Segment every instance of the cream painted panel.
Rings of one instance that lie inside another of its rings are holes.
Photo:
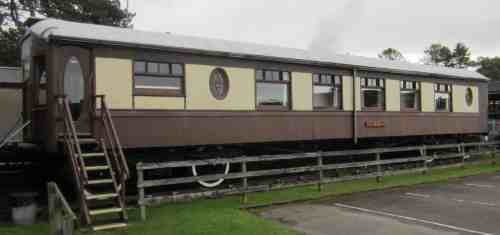
[[[343,102],[343,110],[350,111],[354,110],[353,109],[353,77],[349,76],[343,76],[342,84]],[[355,89],[356,95],[355,93],[356,105],[356,110],[359,111],[361,110],[361,100],[360,102],[361,97],[360,82],[360,78],[358,77],[357,76],[355,80],[354,78],[355,85]]]
[[[434,101],[434,85],[433,83],[425,82],[421,82],[421,98],[422,112],[435,112]]]
[[[0,116],[0,136],[2,137],[6,135],[16,123],[17,119],[21,116],[23,105],[23,97],[21,89],[0,89],[0,104],[3,110]],[[15,140],[22,140],[22,133],[14,139]]]
[[[474,86],[453,85],[452,88],[452,96],[453,108],[453,112],[478,112],[479,110],[478,105],[479,107],[478,100],[478,88]],[[470,87],[472,89],[473,97],[473,102],[471,106],[468,106],[465,99],[466,95],[466,89]]]
[[[389,111],[400,111],[400,80],[386,79],[385,82],[385,94],[386,110]]]
[[[312,96],[313,98],[312,89],[312,74],[308,73],[293,72],[292,75],[292,105],[293,110],[302,111],[309,111],[313,109],[312,104]]]
[[[465,110],[465,87],[460,85],[453,85],[452,88],[452,111],[455,112],[464,112]]]
[[[215,99],[210,92],[209,81],[211,72],[218,67],[205,65],[186,64],[186,109],[209,110],[255,110],[255,73],[253,69],[226,67],[222,67],[227,73],[229,80],[229,90],[227,96],[222,100]]]
[[[176,109],[174,110],[184,109],[184,105],[185,99],[180,97],[154,97],[140,96],[136,96],[134,99],[134,105],[135,109],[156,109],[169,110]]]
[[[101,94],[106,95],[106,101],[109,107],[115,109],[132,109],[132,87],[133,83],[132,68],[132,61],[128,59],[105,58],[97,57],[95,60],[96,84],[96,94]]]
[[[343,110],[350,111],[354,110],[353,109],[353,83],[353,77],[349,76],[343,76],[342,79],[342,96],[343,106]]]

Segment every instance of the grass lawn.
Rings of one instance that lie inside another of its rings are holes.
[[[202,199],[189,202],[173,204],[165,204],[161,206],[148,209],[148,221],[140,223],[137,209],[130,209],[130,227],[125,231],[114,231],[95,233],[112,235],[125,234],[164,235],[169,234],[212,234],[216,235],[229,234],[298,234],[282,226],[260,218],[249,212],[239,209],[242,205],[239,197],[234,196],[220,199]],[[500,164],[494,165],[488,164],[469,165],[465,169],[455,168],[432,170],[427,175],[413,174],[383,177],[382,182],[378,183],[373,179],[357,180],[324,185],[322,193],[318,191],[316,186],[299,187],[285,190],[248,194],[248,205],[256,205],[299,200],[310,200],[349,193],[425,183],[437,182],[460,177],[485,173],[491,173],[500,171]],[[0,235],[23,235],[48,234],[48,225],[43,224],[24,227],[0,225]]]

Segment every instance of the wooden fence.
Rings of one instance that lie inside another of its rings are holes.
[[[244,156],[226,159],[209,159],[171,162],[155,163],[138,163],[136,167],[137,171],[139,199],[138,203],[141,209],[141,219],[146,220],[146,206],[150,204],[165,201],[181,200],[196,197],[225,194],[242,194],[243,204],[247,199],[246,193],[259,191],[286,188],[301,185],[307,185],[318,184],[318,190],[322,190],[322,184],[364,178],[376,178],[379,182],[383,176],[416,172],[427,172],[434,161],[450,159],[461,159],[460,165],[464,165],[467,159],[473,156],[488,154],[495,162],[496,147],[500,142],[481,142],[479,143],[468,143],[437,145],[368,149],[288,154],[253,156],[249,157]],[[179,195],[157,196],[145,195],[145,188],[193,183],[200,181],[215,181],[221,179],[242,179],[239,187]],[[198,175],[199,176],[156,179],[145,179],[145,171],[188,167],[197,166],[217,165],[218,164],[240,164],[240,172],[230,172],[226,174]],[[249,186],[248,178],[303,173],[317,172],[317,179],[302,183],[287,185],[263,185]],[[316,159],[315,164],[306,166],[248,171],[248,163],[258,163],[275,161],[292,160],[297,159]],[[375,172],[363,174],[338,177],[325,177],[324,171],[355,168],[366,168],[375,167]],[[325,160],[348,156],[352,157],[365,156],[373,156],[375,160],[365,161],[356,161],[345,163],[337,163],[325,164]],[[384,166],[409,163],[420,163],[421,167],[402,170],[391,170]],[[384,159],[384,155],[391,153],[416,153],[414,157],[392,158]]]
[[[52,182],[47,183],[48,198],[49,216],[51,235],[72,235],[74,231],[74,223],[77,218],[73,211],[60,191],[56,183]]]

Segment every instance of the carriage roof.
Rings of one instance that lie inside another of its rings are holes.
[[[123,28],[51,19],[47,19],[37,23],[30,28],[29,33],[48,42],[55,40],[104,45],[166,50],[232,57],[265,60],[313,65],[351,67],[372,71],[388,72],[423,76],[446,77],[462,79],[490,80],[484,76],[474,71],[466,69],[458,69],[396,61],[392,61],[349,55],[332,54],[327,56],[315,54],[306,50],[232,41],[198,37],[167,33],[152,32]]]

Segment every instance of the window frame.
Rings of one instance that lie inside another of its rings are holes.
[[[184,63],[163,61],[136,59],[138,60],[133,60],[132,68],[133,76],[133,96],[167,97],[185,97],[186,94],[185,89],[185,81],[186,71]],[[143,76],[161,78],[165,79],[176,78],[180,80],[180,90],[173,90],[153,88],[136,88],[136,76]],[[154,63],[158,64],[158,71],[161,64],[167,64],[169,69],[169,73],[160,73],[159,71],[156,73],[148,72],[148,63]],[[137,72],[135,66],[136,62],[145,62],[145,72]],[[174,65],[180,65],[182,69],[182,75],[174,74],[172,69]]]
[[[258,111],[287,111],[291,110],[292,105],[291,94],[292,89],[291,88],[292,72],[288,71],[273,69],[255,69],[255,109]],[[258,96],[257,85],[258,83],[279,84],[286,84],[287,88],[287,106],[277,105],[259,105],[258,100]],[[266,71],[271,73],[275,72],[279,72],[279,80],[266,80]],[[283,80],[283,76],[284,72],[288,74],[288,80]],[[262,74],[262,79],[259,79],[257,75],[260,70]]]
[[[385,111],[386,107],[385,95],[386,89],[386,83],[385,78],[377,77],[361,77],[360,80],[360,97],[361,109],[362,111],[375,112],[381,112]],[[382,99],[381,103],[379,100],[377,107],[366,107],[364,102],[365,98],[364,91],[369,91],[371,90],[375,90],[379,92],[382,92]],[[370,84],[370,81],[372,81],[375,80],[375,84]]]
[[[434,111],[437,112],[444,113],[448,113],[453,112],[452,105],[453,107],[452,94],[452,85],[449,83],[435,83],[434,86]],[[447,94],[448,96],[448,102],[447,100],[448,106],[447,104],[448,108],[447,110],[438,110],[437,107],[437,95],[440,94]],[[444,85],[445,87],[444,91],[441,90],[441,86]]]
[[[410,112],[420,112],[421,110],[421,83],[420,81],[412,80],[400,80],[400,109],[401,111]],[[401,98],[401,96],[403,92],[412,92],[415,94],[416,98],[416,107],[412,108],[405,107]],[[406,83],[410,83],[411,82],[413,87],[411,88],[406,88]]]
[[[332,74],[328,73],[313,73],[312,78],[312,97],[313,95],[312,104],[313,110],[318,111],[338,111],[343,109],[343,76],[341,75]],[[332,89],[331,96],[330,98],[333,99],[335,94],[334,90],[335,88],[339,89],[339,104],[337,107],[332,105],[327,107],[319,107],[315,106],[314,101],[314,90],[315,86],[317,86],[328,87]],[[322,80],[322,76],[328,76],[332,79],[330,83],[324,83]],[[315,80],[315,76],[318,76],[319,80],[317,83]],[[336,81],[336,78],[339,78],[339,82],[337,85]]]

